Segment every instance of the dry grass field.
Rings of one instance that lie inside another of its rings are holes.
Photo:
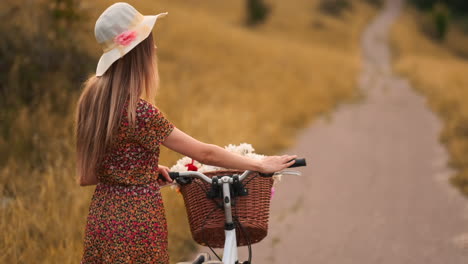
[[[441,140],[446,146],[451,156],[450,165],[456,169],[456,173],[451,180],[464,194],[468,195],[468,106],[467,102],[468,98],[468,34],[462,30],[461,25],[454,23],[451,27],[446,39],[442,41],[433,40],[424,33],[428,23],[426,15],[411,8],[408,8],[393,29],[392,36],[392,43],[395,50],[395,67],[398,72],[409,78],[414,85],[423,95],[427,96],[428,103],[435,112],[439,114],[445,125],[441,135]]]
[[[161,83],[157,104],[177,127],[198,139],[223,146],[232,143],[250,142],[259,153],[275,154],[292,142],[297,132],[315,118],[332,110],[337,104],[357,98],[356,81],[360,68],[359,40],[361,31],[377,9],[366,1],[352,1],[352,7],[338,17],[326,15],[318,11],[319,0],[267,1],[273,8],[267,23],[248,29],[244,24],[244,1],[163,1],[129,1],[145,15],[168,11],[169,15],[157,23],[154,33],[157,42]],[[81,257],[83,235],[88,207],[94,187],[80,188],[75,181],[73,115],[79,89],[72,93],[62,87],[78,84],[71,83],[58,72],[47,77],[45,82],[36,84],[53,92],[35,107],[23,106],[2,123],[0,138],[0,151],[3,155],[0,170],[0,249],[0,263],[77,263]],[[177,193],[165,189],[164,196],[169,225],[172,262],[182,259],[191,253],[195,247],[189,232],[182,200]],[[110,1],[81,1],[90,16],[89,26],[80,31],[81,47],[97,60],[100,50],[94,41],[94,22]],[[161,164],[171,166],[180,156],[167,150],[163,150]],[[20,79],[16,67],[11,67],[9,77]],[[23,15],[32,26],[37,18]]]

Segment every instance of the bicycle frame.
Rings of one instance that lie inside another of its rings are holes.
[[[229,181],[232,183],[232,178],[228,176],[222,176],[221,179],[223,190],[223,200],[225,215],[225,242],[224,251],[222,262],[226,264],[235,263],[238,261],[237,243],[236,238],[236,231],[235,226],[233,222],[232,216],[232,212]]]

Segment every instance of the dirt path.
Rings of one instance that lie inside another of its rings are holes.
[[[401,0],[390,0],[382,12],[368,27],[362,39],[363,53],[365,65],[360,84],[366,98],[361,103],[340,107],[330,119],[316,122],[300,136],[296,146],[286,152],[308,158],[309,167],[303,170],[304,176],[300,178],[289,177],[281,182],[273,199],[269,236],[262,242],[254,247],[254,264],[268,263],[371,264],[401,264],[410,263],[433,264],[468,264],[468,251],[460,246],[463,233],[468,231],[467,208],[468,201],[460,196],[447,182],[450,172],[446,167],[447,154],[437,140],[442,124],[427,107],[423,98],[413,91],[407,81],[394,75],[391,70],[388,36],[389,28],[400,12]]]

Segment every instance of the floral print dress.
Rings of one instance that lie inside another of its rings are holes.
[[[128,99],[127,99],[122,116],[115,143],[107,152],[98,169],[98,183],[91,201],[85,230],[84,251],[81,263],[86,264],[111,263],[152,263],[165,264],[169,263],[167,226],[162,199],[157,181],[157,174],[160,145],[172,131],[174,127],[155,106],[142,99],[138,101],[136,112],[136,128],[131,128],[127,117]]]

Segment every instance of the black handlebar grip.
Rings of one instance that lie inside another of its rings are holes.
[[[169,175],[172,180],[174,180],[178,178],[179,176],[179,172],[169,172]]]
[[[305,158],[300,158],[302,159],[294,159],[295,161],[296,162],[292,165],[288,167],[290,168],[299,167],[306,166],[306,162]]]
[[[174,180],[179,177],[179,172],[169,172],[169,175],[172,180]],[[163,180],[161,181],[165,182],[167,181],[165,177],[160,173],[159,174],[158,179]]]

